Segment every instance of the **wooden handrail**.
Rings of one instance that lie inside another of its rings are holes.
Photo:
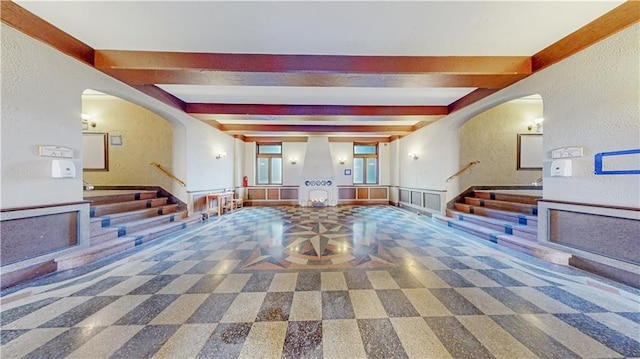
[[[167,176],[179,183],[182,187],[186,187],[186,184],[160,165],[160,164],[157,163],[152,161],[148,163],[158,169]]]
[[[478,160],[476,160],[469,163],[463,168],[451,176],[447,178],[446,182],[448,183],[456,177],[460,175],[462,173],[466,171],[473,166],[480,163],[480,161]]]

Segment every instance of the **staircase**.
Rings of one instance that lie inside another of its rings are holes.
[[[432,215],[434,220],[447,226],[465,231],[481,238],[552,263],[567,265],[571,255],[542,245],[537,242],[537,200],[541,198],[540,194],[522,191],[483,190],[472,190],[469,195],[464,195],[446,211],[446,216],[436,214]]]
[[[90,210],[90,246],[80,250],[55,259],[58,271],[77,267],[126,250],[173,232],[183,229],[191,225],[201,222],[202,218],[200,214],[188,216],[186,210],[180,210],[177,203],[169,203],[169,197],[159,197],[158,191],[150,190],[135,190],[121,191],[98,190],[85,192],[85,200],[91,201]]]

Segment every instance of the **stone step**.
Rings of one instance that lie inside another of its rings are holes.
[[[458,220],[454,218],[448,217],[438,214],[433,214],[432,218],[441,223],[446,225],[451,228],[459,229],[472,234],[483,239],[490,241],[497,244],[497,236],[504,233],[488,228],[484,227],[480,225],[468,222]]]
[[[118,238],[118,228],[104,227],[103,229],[102,227],[95,230],[92,229],[90,232],[90,244],[92,245],[103,242]]]
[[[164,224],[173,222],[177,222],[183,219],[186,215],[186,211],[181,211],[179,212],[166,214],[123,223],[114,225],[107,228],[115,228],[118,232],[118,236],[124,236],[128,234],[136,233],[143,230]]]
[[[535,205],[520,203],[494,200],[478,198],[469,197],[465,197],[465,203],[474,206],[485,207],[507,211],[510,211],[522,213],[529,215],[537,215],[537,206]]]
[[[127,191],[124,193],[118,193],[94,195],[89,194],[85,195],[84,199],[91,202],[91,206],[105,204],[124,202],[157,198],[157,191],[149,190],[140,190],[138,191]],[[116,190],[111,192],[117,192]]]
[[[106,227],[141,219],[148,218],[177,212],[177,204],[169,204],[167,205],[131,211],[115,213],[103,216],[91,218],[92,228]]]
[[[500,219],[524,225],[535,227],[537,228],[537,217],[532,215],[527,215],[520,213],[506,211],[483,207],[475,206],[463,203],[455,203],[454,206],[455,210],[461,212],[475,214],[487,217]]]
[[[478,198],[511,202],[523,203],[526,204],[537,205],[537,201],[542,198],[540,195],[531,195],[520,193],[516,193],[496,192],[489,190],[474,190],[474,197]]]
[[[55,259],[57,266],[57,270],[60,271],[75,268],[98,260],[111,255],[122,252],[135,246],[135,241],[128,237],[122,237],[94,245],[88,247]]]
[[[147,228],[133,233],[90,246],[88,247],[55,259],[59,271],[78,267],[121,252],[147,242],[188,227],[202,221],[201,215],[197,214],[177,221],[155,226],[151,228]]]
[[[90,208],[90,217],[102,216],[115,213],[132,211],[141,209],[157,207],[167,205],[168,198],[163,197],[161,198],[155,198],[143,200],[137,200],[124,202],[104,204],[93,206],[93,204]]]
[[[458,229],[474,235],[481,238],[517,251],[556,264],[568,265],[571,254],[559,251],[539,244],[528,239],[522,238],[512,235],[504,234],[494,230],[475,224],[436,214],[432,217],[436,222],[449,226],[447,227]]]
[[[556,264],[565,265],[569,265],[569,261],[572,256],[571,254],[557,250],[535,243],[534,243],[527,239],[512,235],[505,235],[497,235],[497,243],[504,246],[529,255],[542,260]]]
[[[537,228],[502,220],[488,217],[450,210],[447,210],[447,216],[463,221],[472,223],[497,231],[501,233],[517,235],[521,234],[525,234],[527,238],[536,241],[537,239]]]

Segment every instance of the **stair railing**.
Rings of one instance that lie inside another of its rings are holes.
[[[152,161],[153,162],[149,162],[149,164],[155,167],[159,170],[164,174],[175,181],[183,187],[186,187],[186,184],[181,180],[177,178],[177,177],[157,163]]]
[[[478,160],[476,160],[469,163],[464,167],[454,174],[447,178],[446,182],[448,183],[452,181],[455,178],[475,165],[480,163],[480,161]]]

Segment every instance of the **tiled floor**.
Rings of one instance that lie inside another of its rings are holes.
[[[92,271],[70,278],[65,273],[2,295],[1,358],[144,358],[148,357],[341,358],[484,358],[611,358],[640,356],[640,297],[637,291],[570,268],[550,265],[431,223],[430,219],[389,207],[343,207],[322,209],[286,208],[245,208],[182,234],[148,245]]]

